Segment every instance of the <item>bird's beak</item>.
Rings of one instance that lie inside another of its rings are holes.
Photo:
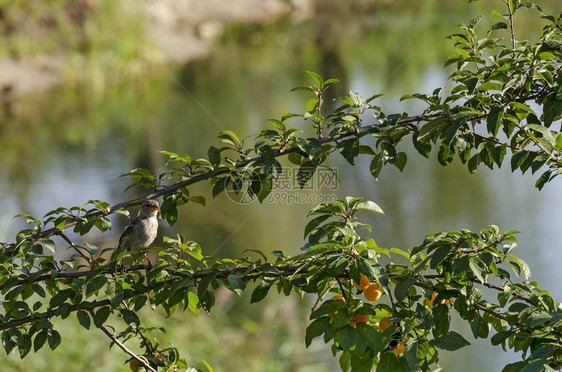
[[[159,208],[158,206],[155,206],[151,208],[151,209],[156,211],[160,209]]]

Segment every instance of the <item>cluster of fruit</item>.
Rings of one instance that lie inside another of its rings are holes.
[[[374,302],[380,299],[383,294],[383,290],[379,284],[371,282],[361,273],[360,282],[358,283],[354,281],[353,285],[357,290],[361,291],[367,301]],[[370,324],[370,316],[367,314],[354,314],[349,322],[350,325],[354,327],[359,323]],[[379,329],[381,333],[394,324],[387,316],[380,319],[379,324]],[[394,352],[397,356],[405,352],[405,345],[403,341],[399,341],[394,348]],[[342,295],[337,295],[332,298],[332,300],[346,301]],[[331,320],[336,312],[335,311],[328,314]]]
[[[373,302],[378,300],[382,297],[383,293],[382,288],[377,283],[373,283],[368,280],[363,274],[361,274],[360,283],[353,282],[353,286],[357,289],[364,292],[363,294],[367,300]]]
[[[374,302],[380,299],[383,295],[383,291],[380,285],[371,281],[361,273],[360,282],[358,283],[353,281],[353,285],[359,292],[357,293],[362,293],[367,301]],[[370,316],[367,314],[356,314],[354,313],[349,321],[349,325],[356,327],[358,323],[370,324]],[[395,323],[387,316],[380,318],[378,326],[381,333],[382,333]],[[400,340],[394,343],[394,352],[397,356],[405,352],[406,347],[404,341]],[[438,296],[438,292],[434,291],[431,296],[425,299],[425,304],[430,310],[433,306],[434,302]],[[447,299],[445,298],[438,302],[443,305],[452,305],[452,298]],[[334,300],[346,302],[345,296],[337,295],[331,299]],[[337,311],[330,312],[329,315],[331,322]],[[356,308],[351,310],[355,312]]]

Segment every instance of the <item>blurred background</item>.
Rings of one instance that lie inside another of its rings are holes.
[[[130,0],[1,0],[0,7],[0,241],[12,241],[21,224],[11,218],[19,212],[39,217],[60,206],[71,207],[95,199],[116,203],[137,197],[140,190],[123,192],[129,181],[118,176],[138,167],[161,172],[167,159],[157,151],[165,150],[203,158],[220,130],[231,129],[241,138],[254,135],[286,112],[303,112],[307,96],[304,92],[288,93],[294,86],[311,83],[306,69],[340,81],[331,94],[338,97],[352,90],[366,96],[386,92],[377,102],[385,113],[406,112],[416,115],[423,107],[413,101],[398,102],[405,93],[427,93],[446,84],[449,71],[442,67],[454,44],[444,37],[457,32],[457,25],[484,13],[484,23],[490,25],[492,8],[504,12],[502,1],[475,2],[440,0],[207,0],[151,0],[141,3]],[[361,196],[379,203],[387,215],[363,216],[379,246],[409,249],[421,243],[426,232],[462,229],[478,230],[494,223],[502,230],[521,229],[519,247],[514,253],[529,263],[534,279],[557,298],[562,298],[558,260],[561,195],[559,178],[539,192],[534,188],[535,177],[510,172],[508,159],[501,170],[480,169],[472,176],[457,160],[448,168],[420,157],[407,140],[401,147],[410,157],[404,173],[387,166],[375,182],[368,170],[369,159],[359,159],[355,168],[336,155],[330,161],[341,179],[335,188],[317,183],[311,190],[288,189],[290,195],[306,195],[299,203],[276,198],[264,203],[237,204],[223,194],[213,200],[208,184],[192,187],[191,194],[206,196],[207,206],[192,204],[181,208],[178,223],[172,227],[162,221],[159,236],[181,234],[200,243],[206,255],[237,257],[246,249],[282,250],[295,255],[302,246],[306,213],[323,197]],[[166,320],[161,311],[145,313],[146,326],[164,326],[168,333],[158,336],[162,346],[172,342],[193,366],[206,361],[217,371],[339,371],[339,367],[328,346],[317,340],[305,350],[304,333],[314,298],[269,294],[264,302],[249,306],[249,296],[239,297],[219,289],[216,306],[209,315],[178,312]],[[23,359],[0,352],[1,371],[59,370],[74,371],[127,371],[123,352],[108,348],[108,339],[100,332],[83,330],[74,317],[54,321],[64,340],[54,353],[46,348]],[[442,352],[441,365],[448,371],[498,371],[519,357],[472,337],[469,327],[455,320],[455,327],[473,344],[455,353]],[[518,38],[536,42],[544,23],[531,11],[523,10],[516,20]],[[127,218],[113,215],[113,230],[105,235],[94,231],[76,241],[86,240],[102,247],[114,247]],[[558,13],[560,0],[536,1],[546,12]],[[60,243],[58,258],[69,257]],[[307,125],[295,119],[291,124],[304,129]],[[123,326],[118,319],[112,319],[114,327]]]

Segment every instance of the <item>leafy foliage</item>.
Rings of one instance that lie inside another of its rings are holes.
[[[94,227],[105,233],[110,228],[109,213],[124,213],[141,199],[114,205],[92,199],[80,207],[54,209],[41,219],[21,214],[30,227],[19,232],[14,243],[0,243],[0,287],[3,309],[0,315],[3,346],[7,353],[17,350],[21,358],[44,347],[56,349],[63,337],[53,326],[52,319],[75,316],[85,329],[98,328],[129,356],[131,363],[151,371],[188,369],[177,348],[160,346],[150,334],[158,330],[145,327],[138,311],[146,307],[160,309],[169,317],[178,310],[211,311],[215,303],[214,290],[222,285],[240,296],[254,282],[251,302],[263,301],[272,289],[285,295],[307,293],[316,296],[304,342],[307,347],[318,336],[331,345],[343,371],[394,371],[429,370],[439,363],[439,350],[456,351],[469,343],[451,328],[451,314],[455,312],[469,324],[475,338],[490,338],[490,343],[521,352],[522,360],[504,367],[506,372],[561,369],[562,310],[559,303],[530,279],[530,267],[512,253],[517,231],[502,232],[494,225],[477,232],[466,231],[429,233],[420,245],[407,250],[381,248],[370,236],[372,228],[357,219],[362,213],[383,213],[377,203],[350,196],[344,200],[321,204],[310,211],[301,254],[291,256],[276,250],[271,258],[259,251],[250,251],[257,257],[221,258],[205,256],[197,242],[187,241],[183,236],[165,237],[156,263],[121,265],[122,257],[111,248],[100,249],[89,243],[78,245],[64,234],[69,228],[84,236]],[[193,202],[205,205],[205,198],[190,193],[189,185],[208,180],[214,197],[230,189],[239,194],[244,188],[262,202],[272,190],[272,181],[284,170],[278,158],[284,156],[299,168],[299,183],[302,188],[333,153],[339,152],[351,166],[359,155],[370,157],[370,171],[376,179],[384,165],[391,164],[402,170],[407,164],[407,156],[397,146],[409,136],[418,152],[425,157],[436,147],[440,164],[449,165],[456,155],[474,173],[480,164],[501,166],[509,151],[512,170],[542,172],[535,183],[539,189],[561,173],[562,134],[556,129],[562,110],[562,16],[543,15],[538,5],[505,0],[507,11],[482,39],[477,31],[480,17],[461,27],[461,32],[450,36],[456,47],[446,64],[456,67],[450,78],[453,85],[450,93],[412,94],[402,98],[422,100],[427,106],[420,115],[386,114],[373,103],[380,94],[365,98],[354,92],[338,99],[339,106],[328,113],[324,107],[326,92],[336,81],[308,72],[314,84],[294,88],[314,94],[300,114],[291,113],[269,121],[273,128],[261,130],[251,145],[230,130],[219,133],[220,144],[209,147],[208,158],[193,159],[188,155],[162,151],[168,158],[167,170],[156,176],[146,169],[135,169],[124,175],[133,178],[129,187],[144,186],[152,191],[142,199],[163,197],[161,216],[173,225],[178,220],[178,207]],[[516,40],[513,14],[528,8],[548,22],[538,43]],[[75,254],[70,261],[57,262],[52,255],[58,248],[52,236],[61,236]],[[307,138],[287,123],[296,117],[310,123],[316,136]],[[124,344],[135,341],[145,350],[142,356],[131,352]],[[363,137],[375,138],[374,146],[364,145]]]

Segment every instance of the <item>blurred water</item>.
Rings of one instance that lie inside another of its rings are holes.
[[[427,92],[445,84],[446,76],[441,67],[451,45],[442,41],[444,35],[456,32],[453,24],[468,20],[467,15],[446,22],[434,15],[378,15],[363,25],[334,20],[295,24],[284,22],[263,28],[234,28],[208,59],[158,72],[143,80],[111,88],[101,95],[71,88],[34,97],[16,103],[15,116],[6,118],[0,128],[0,211],[0,238],[12,241],[12,234],[23,225],[9,219],[17,213],[28,213],[38,217],[59,206],[80,205],[89,199],[99,199],[114,203],[133,198],[134,192],[122,193],[128,181],[118,176],[137,166],[161,171],[166,159],[157,151],[164,150],[190,154],[194,157],[205,156],[207,147],[216,143],[215,134],[224,129],[234,130],[241,138],[254,134],[267,125],[267,119],[289,112],[301,112],[307,98],[301,93],[288,93],[293,86],[308,83],[304,70],[312,70],[341,80],[336,94],[344,94],[349,89],[368,95],[377,92],[389,92],[380,102],[387,113],[408,111],[414,114],[421,107],[414,102],[399,103],[399,96],[412,92]],[[341,157],[330,160],[342,179],[337,190],[324,192],[342,198],[348,195],[362,196],[377,202],[386,212],[385,216],[365,217],[374,228],[373,236],[380,246],[410,249],[422,241],[425,234],[433,231],[466,229],[477,230],[496,223],[502,230],[521,229],[519,248],[514,252],[530,264],[534,279],[558,298],[562,298],[557,260],[552,259],[560,249],[558,210],[562,204],[559,180],[549,183],[541,193],[534,188],[534,176],[510,173],[508,160],[504,169],[493,171],[482,168],[473,176],[457,162],[446,168],[439,166],[435,158],[428,160],[418,157],[409,144],[405,144],[409,162],[403,173],[386,167],[376,182],[368,172],[368,159],[357,159],[358,166],[350,167]],[[238,255],[246,249],[281,250],[295,253],[301,245],[306,213],[314,203],[234,204],[224,195],[212,200],[207,185],[196,185],[191,192],[207,196],[207,207],[189,206],[180,211],[179,223],[172,228],[163,224],[160,235],[181,233],[201,243],[206,253],[221,257]],[[504,364],[517,358],[486,342],[473,342],[468,327],[458,324],[473,345],[454,354],[443,354],[442,365],[447,371],[499,371]],[[126,219],[116,218],[112,234],[90,234],[87,239],[103,246],[114,244]],[[248,308],[247,303],[237,305],[238,313]]]

